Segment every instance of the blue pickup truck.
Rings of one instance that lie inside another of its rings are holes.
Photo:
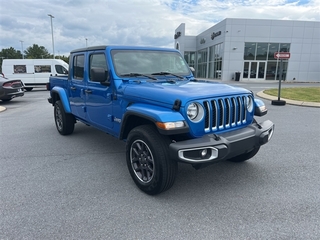
[[[151,195],[158,194],[170,188],[174,182],[177,174],[178,162],[188,163],[197,169],[222,160],[227,160],[235,162],[243,162],[253,157],[259,151],[260,146],[270,141],[274,131],[274,124],[269,120],[258,123],[254,117],[266,115],[267,110],[263,102],[255,98],[252,92],[246,89],[194,78],[192,72],[179,51],[172,49],[145,47],[97,46],[71,51],[68,77],[51,77],[47,87],[50,92],[49,103],[54,106],[54,117],[56,128],[61,135],[67,135],[73,133],[76,121],[79,121],[99,129],[117,138],[126,142],[126,160],[130,174],[136,185],[144,192]]]

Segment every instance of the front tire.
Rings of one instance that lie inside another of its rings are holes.
[[[131,176],[138,187],[147,194],[153,195],[158,194],[171,188],[174,182],[177,172],[178,167],[177,162],[170,159],[168,155],[168,147],[170,143],[170,139],[162,135],[151,125],[143,125],[135,128],[130,132],[126,143],[126,155],[127,165]]]
[[[74,129],[75,119],[73,115],[71,114],[66,113],[64,109],[61,101],[59,100],[60,101],[56,101],[54,105],[54,116],[56,127],[58,131],[61,135],[68,135],[72,133],[73,133]]]

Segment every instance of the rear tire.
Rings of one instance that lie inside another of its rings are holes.
[[[58,101],[56,101],[54,105],[54,116],[56,127],[58,131],[61,135],[69,135],[69,134],[73,133],[74,129],[75,119],[73,115],[71,114],[66,113],[60,100]]]
[[[137,186],[146,193],[151,195],[155,195],[167,190],[173,186],[177,172],[178,166],[177,162],[170,159],[168,155],[168,149],[170,142],[169,138],[160,134],[153,125],[143,125],[135,128],[130,132],[126,143],[126,157],[128,169],[132,178]]]
[[[32,91],[33,87],[25,87],[24,89],[27,91]]]

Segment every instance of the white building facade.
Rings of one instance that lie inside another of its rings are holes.
[[[320,82],[320,22],[310,21],[280,20],[244,19],[227,18],[205,31],[196,36],[185,36],[185,25],[183,22],[175,31],[175,48],[180,50],[180,51],[190,66],[194,67],[196,71],[196,77],[201,78],[219,79],[223,81],[233,80],[266,81],[278,80],[280,78],[287,81],[316,82]],[[290,53],[288,54],[282,54],[283,60],[275,57],[278,52]]]

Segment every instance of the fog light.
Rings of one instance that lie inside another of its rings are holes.
[[[206,156],[207,152],[207,149],[205,149],[201,151],[201,156],[202,158]]]
[[[215,159],[218,158],[219,152],[219,150],[213,147],[209,146],[206,146],[198,148],[182,149],[178,151],[178,156],[180,160],[187,162],[196,163],[207,162]]]

